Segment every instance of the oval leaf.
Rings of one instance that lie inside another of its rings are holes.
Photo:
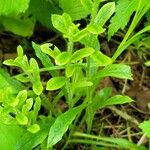
[[[60,88],[65,84],[66,80],[66,78],[64,77],[54,77],[50,79],[47,83],[46,89],[49,90],[56,90]]]
[[[71,58],[71,62],[75,63],[76,62],[80,60],[85,57],[87,57],[94,53],[94,49],[92,48],[85,48],[81,49],[77,51],[73,54]]]
[[[67,63],[70,59],[71,58],[71,54],[68,52],[62,52],[62,53],[58,55],[55,59],[55,63],[58,65],[63,65],[67,64]]]

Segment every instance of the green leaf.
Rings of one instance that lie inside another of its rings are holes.
[[[0,123],[0,132],[1,130],[0,135],[1,138],[0,143],[0,148],[3,150],[16,150],[16,147],[15,147],[18,141],[22,136],[25,132],[26,131],[22,128],[16,125],[7,125],[1,122]]]
[[[42,93],[43,89],[42,82],[41,84],[40,77],[39,68],[37,63],[35,59],[33,58],[31,58],[30,61],[30,65],[32,76],[32,82],[33,86],[32,84],[33,91],[34,91],[36,95],[40,95]]]
[[[81,3],[86,10],[90,12],[92,11],[93,3],[93,1],[91,0],[80,0]]]
[[[68,63],[71,57],[71,56],[70,52],[63,52],[59,54],[55,59],[55,63],[58,65],[64,65]]]
[[[98,72],[95,76],[94,74],[94,78],[102,78],[108,76],[110,76],[123,79],[131,79],[132,81],[132,77],[131,68],[129,66],[121,64],[111,64],[113,65],[109,65],[107,66],[103,69],[99,71]]]
[[[80,82],[76,82],[72,84],[72,87],[75,88],[82,88],[90,86],[92,86],[94,84],[90,81],[78,81]]]
[[[123,104],[133,102],[133,101],[130,97],[121,95],[116,95],[104,101],[100,101],[101,105],[100,107],[102,108],[103,107],[112,105]]]
[[[23,53],[23,49],[21,45],[20,45],[18,46],[17,47],[17,53],[18,57],[23,57],[24,51]]]
[[[94,20],[93,23],[95,26],[102,26],[100,27],[104,26],[104,25],[109,18],[111,17],[115,10],[115,3],[113,2],[109,2],[104,5],[102,7],[97,14],[97,15]]]
[[[90,33],[91,34],[87,34],[84,38],[81,39],[81,43],[85,45],[85,47],[90,47],[96,50],[99,50],[100,49],[100,45],[97,35]]]
[[[61,53],[59,49],[55,46],[54,46],[54,50],[53,50],[49,47],[54,45],[53,44],[49,43],[44,43],[46,44],[42,44],[40,47],[43,53],[44,53],[50,56],[55,59],[57,55],[59,55]]]
[[[34,124],[30,126],[27,130],[32,133],[36,133],[40,130],[40,126],[38,124]]]
[[[67,65],[66,68],[65,72],[66,76],[67,78],[68,76],[68,78],[72,76],[76,68],[75,66],[71,65]]]
[[[28,121],[28,119],[24,114],[20,112],[20,114],[19,112],[16,116],[16,119],[20,125],[27,125]]]
[[[71,58],[71,62],[75,63],[76,62],[80,60],[85,57],[87,57],[94,53],[94,49],[92,48],[84,48],[79,50],[75,52],[74,52]]]
[[[69,127],[69,126],[73,121],[78,113],[83,109],[83,108],[82,104],[81,106],[75,107],[70,109],[64,113],[59,116],[51,127],[49,133],[47,147],[51,147],[61,140],[63,135],[64,135],[67,130]]]
[[[0,16],[5,15],[5,16],[12,15],[10,16],[17,15],[20,13],[24,13],[27,9],[29,5],[30,0],[20,0],[22,1],[18,0],[15,0],[15,3],[13,0],[9,0],[5,1],[6,0],[0,0]]]
[[[66,78],[64,77],[55,77],[51,78],[50,80],[48,80],[46,88],[48,90],[56,90],[62,87],[62,85],[63,87],[66,82]]]
[[[33,33],[34,26],[34,22],[30,19],[26,18],[27,19],[20,19],[16,17],[11,18],[9,17],[2,17],[1,20],[3,25],[5,29],[5,30],[13,32],[14,34],[18,34],[18,35],[26,37],[27,36],[31,36]]]
[[[41,61],[44,67],[47,68],[55,65],[52,64],[54,63],[52,63],[50,58],[43,52],[42,51],[43,47],[33,42],[32,43],[32,47],[34,48],[36,55]],[[52,76],[56,76],[57,74],[57,72],[55,71],[49,71]]]
[[[43,117],[42,118],[38,123],[40,127],[40,130],[36,133],[27,132],[21,136],[16,145],[16,149],[13,150],[30,150],[39,145],[45,140],[48,135],[49,131],[51,125],[53,124],[54,120],[53,118]]]
[[[112,63],[112,59],[106,55],[104,54],[100,51],[95,51],[91,56],[91,57],[98,65],[99,66],[106,66]]]
[[[65,34],[67,34],[71,31],[68,29],[72,26],[72,22],[71,18],[68,14],[64,13],[61,17],[61,15],[55,15],[57,14],[52,15],[52,23],[55,28],[61,32]]]
[[[21,83],[14,79],[10,77],[10,75],[4,70],[0,68],[0,81],[1,85],[0,83],[0,89],[6,89],[8,87],[12,90],[12,94],[15,94],[16,92],[16,94],[25,87],[21,84]]]
[[[117,3],[116,9],[116,13],[115,14],[112,18],[110,22],[112,23],[109,26],[108,35],[108,39],[110,39],[119,28],[124,29],[124,28],[127,24],[128,23],[131,16],[136,9],[137,9],[139,1],[137,0],[119,0]]]
[[[102,33],[106,30],[101,27],[103,26],[93,24],[89,24],[87,27],[87,29],[90,33],[94,34],[98,34],[97,35]]]
[[[150,138],[150,120],[146,121],[145,121],[139,124],[139,128],[142,129],[143,133],[149,138]]]
[[[71,1],[65,0],[59,0],[59,4],[60,8],[62,8],[64,12],[68,13],[71,17],[73,20],[78,20],[82,18],[84,18],[91,12],[87,10],[82,4],[80,0],[69,0]]]
[[[55,0],[54,2],[51,0],[30,0],[30,4],[29,9],[31,12],[34,18],[36,18],[36,20],[40,22],[40,23],[48,28],[53,29],[52,23],[51,20],[51,15],[54,14],[60,14],[61,12],[60,7],[59,9],[58,5],[55,4]]]

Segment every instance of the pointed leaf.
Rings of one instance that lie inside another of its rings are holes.
[[[116,13],[115,14],[111,20],[111,23],[109,27],[108,34],[108,38],[110,39],[119,28],[124,29],[124,28],[127,24],[130,18],[133,13],[137,8],[139,1],[137,0],[119,0],[117,3],[116,9]]]
[[[102,7],[99,11],[97,15],[94,20],[94,23],[93,24],[97,26],[101,26],[102,27],[110,17],[111,17],[115,10],[115,3],[113,2],[109,2],[104,5]]]
[[[75,107],[70,109],[64,113],[59,116],[51,127],[49,133],[47,147],[51,147],[61,140],[63,135],[64,135],[67,130],[68,129],[70,124],[72,123],[76,116],[83,108],[83,106],[77,106],[79,107]]]
[[[132,77],[131,68],[129,66],[121,64],[111,64],[113,65],[109,65],[105,67],[105,68],[101,70],[95,75],[94,74],[94,78],[102,78],[108,76],[110,76],[123,79],[132,79]]]
[[[62,85],[63,87],[66,81],[66,78],[64,77],[54,77],[50,79],[47,83],[46,89],[49,90],[56,90],[62,87]]]

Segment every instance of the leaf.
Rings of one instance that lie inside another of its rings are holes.
[[[63,87],[66,81],[66,78],[64,77],[55,77],[51,78],[50,80],[48,80],[46,88],[46,90],[56,90],[62,87],[62,85]]]
[[[22,136],[25,132],[26,131],[22,128],[16,125],[6,125],[1,122],[0,123],[0,132],[1,130],[0,135],[1,138],[0,143],[0,148],[3,150],[14,150],[17,148],[15,147],[18,141]]]
[[[41,46],[33,42],[32,43],[32,47],[34,48],[36,55],[41,61],[44,67],[47,68],[55,65],[52,64],[54,63],[52,63],[50,58],[43,52],[42,53],[42,49]],[[49,71],[52,76],[56,76],[57,74],[57,72],[55,71]]]
[[[68,129],[70,124],[72,123],[76,116],[83,108],[82,104],[81,106],[75,107],[70,109],[64,113],[59,116],[51,127],[49,132],[48,139],[47,147],[51,147],[56,144],[56,143],[62,139],[62,137]]]
[[[95,76],[94,74],[94,78],[104,78],[102,77],[110,76],[123,79],[131,79],[132,81],[132,77],[131,68],[129,66],[121,64],[112,64],[105,67],[105,68],[99,71],[98,72]]]
[[[97,15],[94,20],[93,23],[95,26],[102,26],[100,27],[104,26],[104,25],[109,18],[111,17],[115,10],[115,3],[113,2],[109,2],[104,5],[102,7],[97,14]]]
[[[30,0],[20,0],[22,1],[18,0],[15,0],[15,3],[13,0],[9,0],[5,1],[6,0],[0,0],[0,16],[6,16],[10,15],[8,16],[18,15],[20,13],[24,13],[27,9],[29,5]]]
[[[86,10],[90,12],[92,11],[93,3],[93,1],[91,0],[80,0],[81,3]]]
[[[82,88],[90,86],[92,86],[94,84],[90,81],[78,81],[80,82],[76,82],[72,84],[72,87],[75,88]]]
[[[30,132],[35,134],[36,133],[40,130],[40,126],[38,124],[34,124],[30,126],[27,130]]]
[[[94,52],[91,56],[92,59],[100,66],[104,66],[108,65],[112,63],[112,59],[106,55],[102,53],[102,52],[97,50],[97,51]]]
[[[64,65],[68,63],[71,57],[71,56],[70,52],[63,52],[59,54],[55,59],[55,63],[58,65]]]
[[[32,76],[32,83],[33,85],[32,86],[33,90],[36,95],[40,95],[42,93],[43,89],[42,82],[41,84],[40,77],[39,68],[37,63],[35,59],[33,58],[31,58],[30,61],[30,67],[32,71],[31,70]]]
[[[100,101],[101,105],[100,108],[101,108],[112,105],[123,104],[133,102],[133,101],[130,97],[121,95],[116,95],[104,101]]]
[[[93,52],[94,54],[94,49],[92,48],[84,48],[79,50],[75,52],[74,52],[71,58],[71,62],[75,63],[76,62],[82,59],[82,58],[90,56]]]
[[[54,120],[53,118],[43,117],[42,116],[42,121],[41,119],[38,123],[40,127],[40,131],[37,131],[39,132],[32,134],[34,133],[27,132],[20,137],[20,140],[19,138],[16,145],[16,149],[13,150],[30,150],[39,145],[45,140],[48,135],[49,131],[51,125],[53,124]]]
[[[71,1],[65,0],[59,0],[59,5],[61,9],[62,7],[63,12],[67,13],[71,16],[72,20],[81,20],[79,19],[84,18],[91,12],[87,10],[82,4],[80,0],[69,0]]]
[[[64,13],[61,17],[61,15],[55,15],[57,14],[52,15],[52,23],[55,28],[61,32],[65,34],[68,34],[70,32],[69,29],[72,25],[72,21],[70,16],[68,14]]]
[[[100,45],[97,35],[91,33],[85,36],[85,37],[81,39],[81,43],[85,45],[85,47],[90,47],[94,49],[95,50],[99,50],[100,49]]]
[[[146,121],[145,121],[139,124],[139,128],[142,129],[143,133],[149,138],[150,138],[150,120]]]
[[[27,36],[31,36],[33,33],[34,26],[34,22],[30,19],[28,18],[24,19],[20,19],[16,17],[11,17],[13,18],[7,17],[2,17],[1,19],[3,27],[4,25],[5,30],[13,32],[15,34],[26,37]]]
[[[124,29],[124,28],[127,24],[128,23],[131,16],[136,9],[137,9],[139,1],[137,0],[119,0],[117,3],[116,9],[116,13],[115,14],[112,18],[110,22],[112,23],[109,26],[108,35],[108,39],[112,38],[110,37],[114,35],[114,33],[118,31],[119,28]]]
[[[36,18],[36,20],[40,22],[40,23],[48,28],[53,29],[52,23],[51,20],[51,15],[54,14],[58,14],[56,13],[60,14],[61,12],[61,11],[58,6],[59,5],[55,5],[54,2],[46,0],[30,0],[30,4],[29,9],[31,12],[34,18]]]
[[[28,121],[28,119],[24,114],[20,112],[20,114],[19,112],[16,116],[16,119],[20,125],[27,125]]]
[[[21,83],[14,79],[10,77],[10,75],[4,70],[0,68],[0,81],[1,85],[0,83],[0,89],[6,89],[8,87],[12,89],[12,94],[15,94],[16,92],[16,94],[25,87],[21,84]]]
[[[75,71],[76,67],[72,65],[67,65],[65,71],[66,78],[67,76],[68,78],[72,76]]]

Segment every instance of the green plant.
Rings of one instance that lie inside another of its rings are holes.
[[[79,130],[79,126],[84,123],[86,123],[88,133],[91,131],[93,118],[97,110],[112,105],[129,103],[133,101],[130,97],[122,95],[111,96],[111,87],[106,87],[98,91],[97,88],[103,78],[110,76],[122,79],[127,79],[132,80],[132,75],[130,67],[124,64],[116,64],[115,59],[132,43],[143,33],[150,29],[149,25],[129,38],[135,27],[143,15],[147,10],[146,0],[141,5],[141,1],[135,1],[138,2],[136,9],[134,7],[135,15],[139,20],[134,19],[126,35],[111,59],[100,51],[100,44],[98,38],[99,35],[105,32],[104,26],[115,11],[115,2],[109,2],[103,5],[99,10],[98,8],[100,0],[89,1],[81,0],[82,6],[89,12],[91,12],[91,17],[90,21],[86,27],[80,30],[79,24],[74,24],[69,14],[65,13],[61,15],[56,14],[52,15],[52,23],[55,28],[63,34],[63,36],[67,41],[67,50],[63,51],[49,43],[39,45],[33,42],[32,45],[38,58],[43,66],[43,68],[40,68],[35,58],[28,58],[24,53],[22,47],[18,46],[17,51],[18,55],[16,59],[5,60],[4,65],[13,66],[21,68],[22,72],[12,78],[2,70],[0,73],[0,80],[8,84],[8,88],[6,91],[6,85],[3,85],[0,100],[0,118],[3,118],[0,127],[7,131],[7,127],[4,124],[14,125],[14,128],[10,129],[9,133],[13,133],[16,129],[18,132],[14,140],[10,145],[13,147],[8,149],[32,149],[38,146],[43,150],[51,148],[64,137],[66,141],[64,145],[60,145],[65,149],[68,143],[78,142],[90,144],[99,145],[102,147],[109,147],[130,148],[140,150],[145,150],[146,148],[132,143],[122,139],[109,138],[97,136],[93,136],[88,134],[77,133],[75,131]],[[65,112],[60,109],[57,104],[60,99],[66,100],[67,108]],[[49,72],[49,81],[42,81],[40,75],[44,72]],[[74,46],[75,42],[82,43],[83,48],[77,50]],[[73,139],[73,136],[85,137],[89,139]],[[63,136],[69,128],[68,136]],[[66,11],[67,11],[67,7],[60,3]],[[44,108],[44,113],[39,111]],[[16,82],[15,86],[10,82]],[[46,90],[49,94],[44,94]],[[8,138],[12,139],[10,134]],[[122,29],[125,25],[121,25]],[[109,33],[109,37],[113,34]],[[78,16],[74,15],[75,19]],[[16,79],[20,81],[19,84]],[[82,120],[79,122],[79,118]]]

